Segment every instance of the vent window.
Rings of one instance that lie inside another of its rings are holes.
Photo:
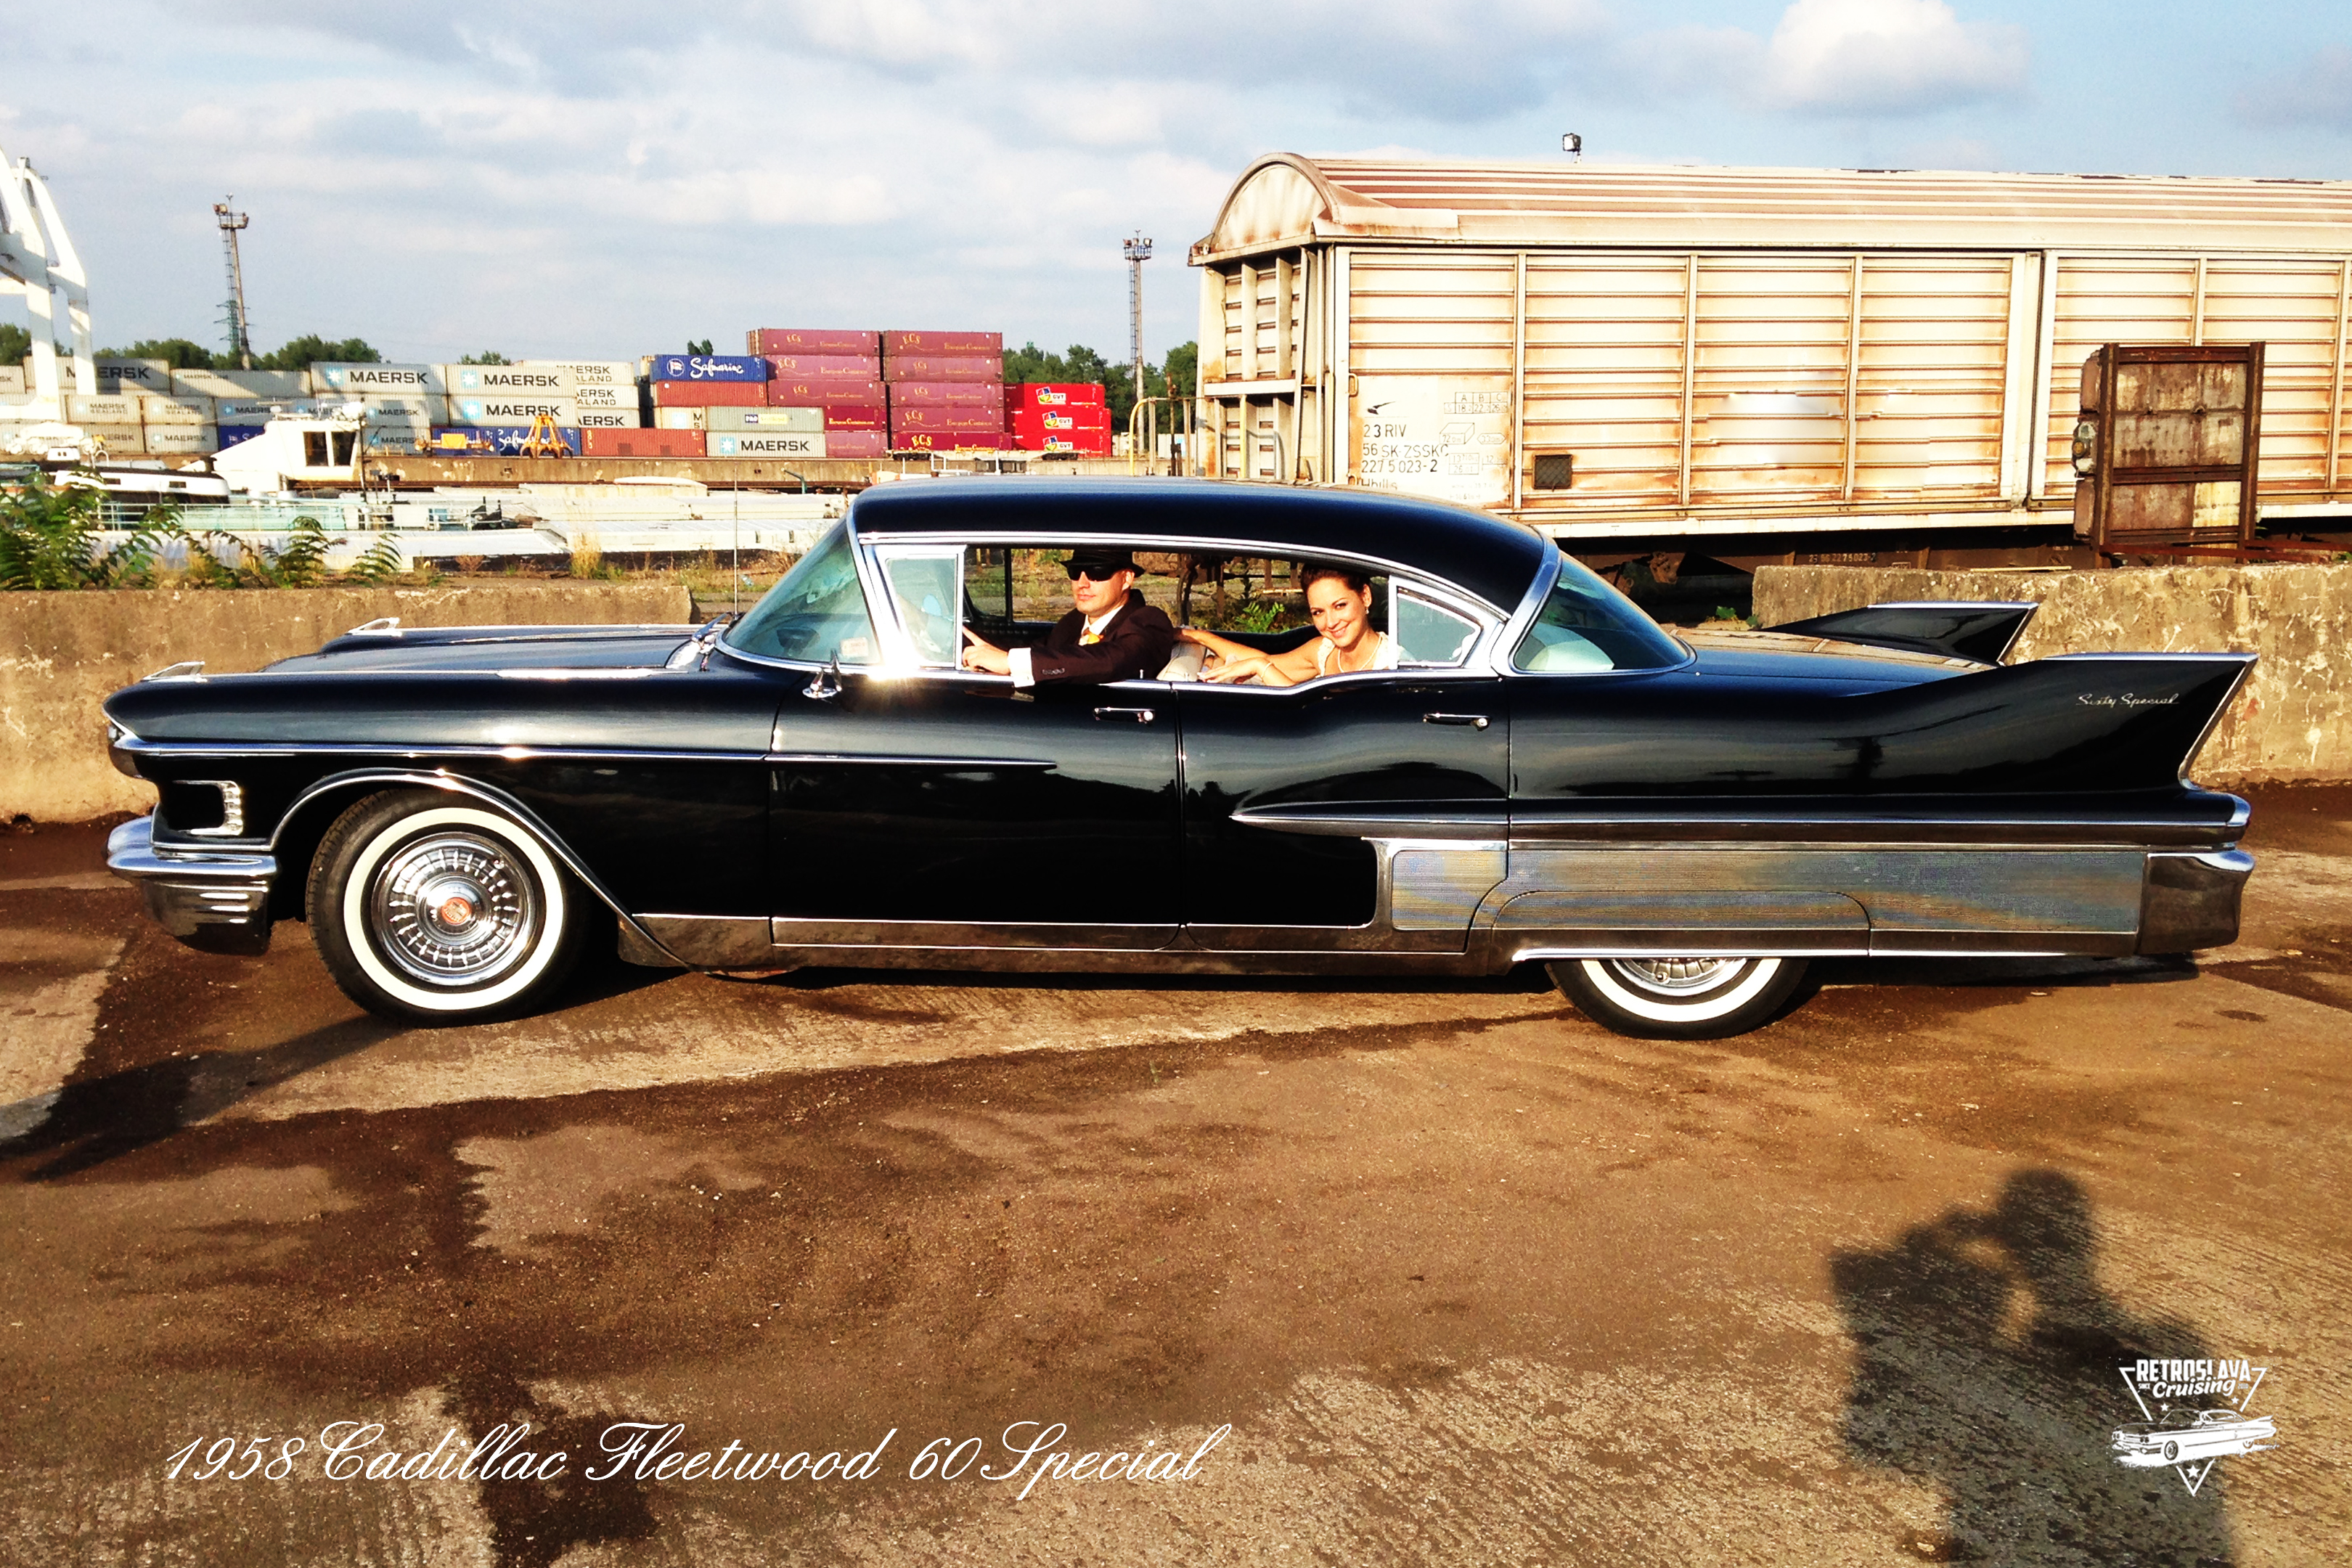
[[[1571,488],[1573,473],[1573,456],[1567,453],[1543,453],[1533,456],[1532,489],[1536,490],[1564,490]]]

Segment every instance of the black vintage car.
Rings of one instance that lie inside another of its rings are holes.
[[[390,1016],[462,1021],[543,1000],[607,910],[628,963],[728,970],[843,965],[1191,973],[1486,974],[1539,961],[1585,1014],[1622,1032],[1699,1038],[1752,1028],[1787,1004],[1810,957],[2177,953],[2235,940],[2246,804],[2184,782],[2184,770],[2252,665],[2242,655],[2085,655],[2001,665],[2030,605],[1889,605],[1759,634],[1673,637],[1535,531],[1474,511],[1387,495],[1187,481],[966,479],[877,486],[740,621],[703,626],[418,629],[373,624],[256,674],[163,670],[107,701],[115,763],[160,789],[158,810],[114,834],[110,858],[169,931],[202,948],[260,952],[276,920],[302,920],[351,997]],[[1369,577],[1399,665],[1278,688],[1200,682],[1177,659],[1156,679],[1030,687],[957,668],[963,633],[1015,641],[1010,598],[974,586],[1012,552],[1097,547],[1339,563]]]

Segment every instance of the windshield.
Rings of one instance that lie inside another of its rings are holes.
[[[877,657],[874,636],[845,525],[837,523],[724,637],[725,646],[758,657],[822,664],[837,659],[842,665],[872,664]]]
[[[1514,654],[1514,666],[1526,672],[1552,673],[1664,668],[1681,665],[1688,656],[1684,647],[1604,582],[1563,552],[1559,579]]]

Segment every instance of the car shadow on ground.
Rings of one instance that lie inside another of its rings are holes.
[[[2097,1224],[2080,1184],[2053,1169],[2015,1171],[1990,1208],[1954,1207],[1877,1251],[1838,1250],[1828,1266],[1838,1308],[1856,1353],[1842,1425],[1844,1447],[1859,1462],[1896,1470],[1950,1499],[1941,1531],[1906,1532],[1896,1545],[1914,1561],[2165,1564],[2200,1568],[2234,1563],[2223,1471],[2211,1473],[2193,1494],[2168,1470],[2121,1468],[2109,1447],[2114,1427],[2140,1418],[2118,1370],[2145,1356],[2201,1358],[2210,1353],[2189,1324],[2133,1317],[2096,1280]]]

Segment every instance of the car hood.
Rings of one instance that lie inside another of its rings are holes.
[[[280,660],[268,667],[273,674],[447,671],[485,672],[521,669],[659,668],[696,633],[685,626],[570,626],[415,628],[347,634],[332,639],[314,652]]]

